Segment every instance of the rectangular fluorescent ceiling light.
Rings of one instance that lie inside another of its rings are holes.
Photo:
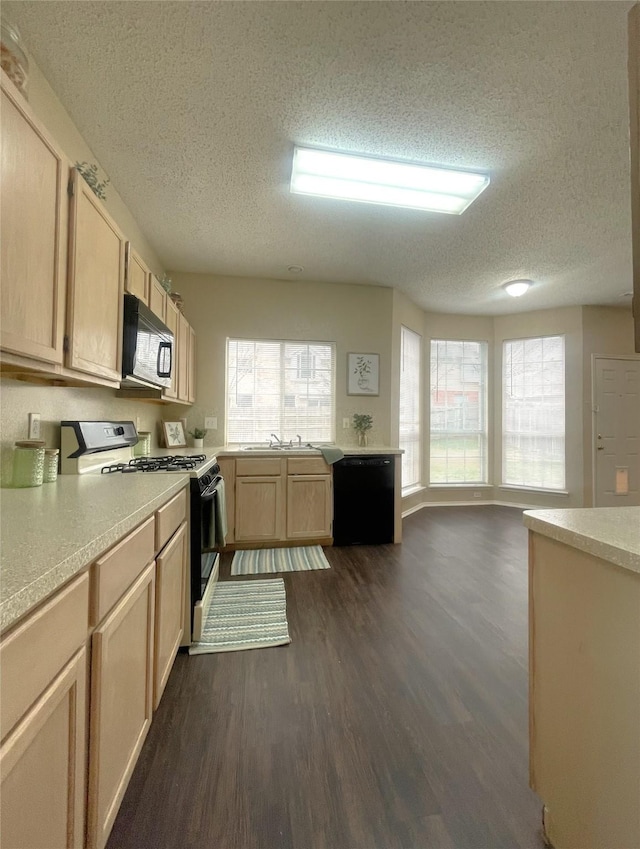
[[[290,190],[294,193],[432,211],[450,214],[462,214],[490,183],[489,174],[399,161],[379,159],[336,152],[295,147]]]

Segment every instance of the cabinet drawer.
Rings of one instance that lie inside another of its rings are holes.
[[[308,474],[330,474],[331,470],[329,466],[322,457],[303,457],[299,458],[289,458],[287,461],[287,472],[289,475]]]
[[[41,694],[70,658],[86,642],[88,631],[89,594],[89,578],[86,572],[74,580],[5,637],[0,646],[0,679],[1,683],[0,736],[3,739],[29,707]]]
[[[91,626],[99,623],[147,565],[154,559],[155,549],[155,518],[152,516],[132,532],[92,566]]]
[[[282,470],[282,463],[280,458],[240,458],[236,459],[236,476],[257,476],[280,475]]]
[[[156,528],[155,551],[159,552],[164,546],[187,516],[187,492],[186,489],[179,493],[156,512]]]

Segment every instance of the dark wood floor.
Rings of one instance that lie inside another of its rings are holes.
[[[424,509],[404,520],[404,544],[325,549],[333,569],[285,576],[291,644],[285,647],[192,657],[179,655],[108,843],[108,849],[500,849],[538,849],[543,846],[539,825],[541,804],[527,786],[527,539],[519,509],[486,506]],[[228,578],[230,557],[225,555],[221,577]]]

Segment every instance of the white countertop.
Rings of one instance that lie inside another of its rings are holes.
[[[6,628],[89,564],[150,515],[189,482],[188,474],[168,473],[128,475],[60,475],[56,482],[33,488],[1,490],[0,535],[0,631]]]
[[[640,507],[612,507],[524,511],[524,525],[531,530],[627,569],[640,573]]]
[[[294,448],[288,449],[253,448],[249,450],[238,447],[222,447],[210,448],[205,448],[206,454],[213,453],[219,456],[295,456],[301,454],[305,456],[312,455],[320,455],[320,449],[307,449],[303,448],[299,451]],[[403,449],[393,448],[386,446],[369,446],[365,447],[333,445],[327,445],[326,447],[339,449],[347,456],[386,455],[400,455],[404,453]]]

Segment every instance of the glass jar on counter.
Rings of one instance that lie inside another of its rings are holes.
[[[3,20],[0,26],[0,65],[5,72],[24,97],[27,98],[27,93],[29,74],[29,63],[23,48],[20,33],[17,27]]]
[[[44,473],[45,447],[45,442],[38,440],[25,440],[16,442],[13,455],[13,474],[12,483],[15,488],[36,487],[42,485]]]
[[[58,467],[59,449],[49,448],[51,449],[45,449],[43,483],[54,482],[57,480],[58,472]]]

